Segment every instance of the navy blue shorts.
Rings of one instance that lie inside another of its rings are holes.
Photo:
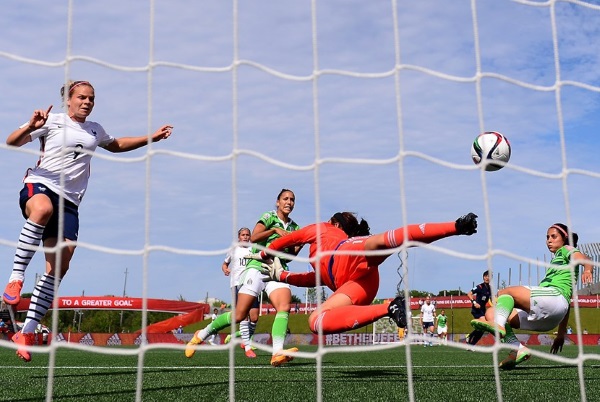
[[[49,189],[45,185],[37,183],[26,183],[20,193],[20,197],[19,202],[22,213],[25,219],[28,218],[25,213],[27,201],[35,194],[44,194],[50,199],[53,206],[53,213],[45,228],[42,239],[45,240],[51,238],[58,238],[59,199],[60,197]],[[66,239],[76,241],[78,238],[79,223],[78,210],[78,206],[65,199],[64,202],[64,218],[63,237]]]
[[[425,322],[424,320],[423,325],[423,329],[427,330],[428,328],[433,327],[434,327],[434,323],[432,322]]]
[[[258,298],[255,298],[250,308],[252,309],[256,308],[256,309],[260,308],[260,303]],[[235,300],[237,304],[239,289],[240,291],[241,286],[236,286],[235,289]]]

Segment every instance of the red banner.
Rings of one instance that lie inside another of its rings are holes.
[[[148,334],[153,333],[165,333],[170,332],[180,327],[184,327],[197,322],[204,320],[204,316],[209,313],[208,305],[206,305],[206,309],[199,309],[194,311],[190,313],[184,314],[161,321],[147,326],[146,331]],[[137,333],[141,333],[141,330],[135,332]]]
[[[143,298],[99,296],[97,297],[60,297],[58,300],[58,308],[62,310],[128,310],[139,311],[143,310]],[[179,301],[160,299],[147,299],[147,311],[182,313],[188,313],[200,309],[207,312],[210,308],[208,304],[183,301]],[[30,299],[22,299],[17,308],[18,312],[27,311],[30,303]]]

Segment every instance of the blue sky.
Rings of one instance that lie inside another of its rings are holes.
[[[412,223],[448,221],[472,210],[480,216],[480,232],[474,236],[445,239],[430,247],[409,250],[409,287],[436,293],[443,289],[469,289],[489,266],[506,281],[511,267],[513,285],[521,265],[523,282],[537,282],[536,259],[548,258],[544,233],[553,222],[569,223],[584,243],[600,242],[600,230],[596,218],[600,163],[597,158],[600,94],[600,2],[418,1],[379,1],[322,1],[284,0],[231,2],[223,1],[80,1],[69,3],[7,0],[0,3],[0,124],[5,136],[28,119],[34,109],[54,104],[54,112],[60,111],[59,89],[66,78],[90,80],[96,88],[96,106],[91,118],[115,136],[143,135],[167,123],[175,126],[172,139],[120,156],[99,150],[93,161],[89,188],[80,210],[80,244],[59,293],[63,295],[121,295],[127,270],[127,295],[198,300],[210,296],[229,300],[229,280],[222,275],[220,265],[238,227],[253,226],[262,213],[273,208],[280,188],[293,188],[298,202],[292,216],[301,226],[328,218],[337,211],[351,210],[368,220],[374,233]],[[8,280],[16,240],[23,222],[16,200],[25,170],[36,162],[37,143],[11,150],[2,143],[0,147],[0,211],[0,257]],[[498,172],[483,173],[470,161],[470,145],[481,131],[500,131],[510,139],[514,151],[509,166]],[[380,297],[392,297],[397,290],[399,257],[391,256],[381,267]],[[43,271],[42,253],[37,254],[28,271],[24,291],[31,291],[35,274]],[[296,262],[291,270],[306,271],[307,262]],[[555,62],[553,27],[556,31],[559,60]],[[556,25],[552,26],[551,5],[554,9]]]

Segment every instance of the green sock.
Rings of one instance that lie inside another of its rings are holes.
[[[283,349],[285,339],[287,331],[288,326],[289,312],[278,312],[274,320],[272,328],[272,333],[273,351],[277,352]]]
[[[506,294],[498,297],[496,302],[497,324],[504,327],[514,307],[514,298],[511,296]]]
[[[207,337],[218,332],[223,329],[231,325],[231,311],[220,315],[206,327],[200,331],[200,339],[204,341]]]
[[[507,323],[505,325],[506,335],[501,341],[504,343],[515,345],[520,345],[520,342],[516,336],[511,326]]]

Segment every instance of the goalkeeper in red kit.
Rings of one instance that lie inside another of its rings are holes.
[[[315,287],[319,275],[320,283],[330,288],[334,293],[315,311],[309,316],[309,325],[312,332],[326,334],[343,332],[362,327],[386,316],[392,318],[399,327],[406,327],[406,313],[404,296],[398,296],[391,303],[371,305],[379,288],[379,266],[403,244],[408,241],[424,243],[430,243],[443,238],[456,235],[471,235],[477,232],[477,215],[469,213],[451,222],[414,224],[371,236],[367,221],[361,219],[360,223],[352,212],[338,212],[327,222],[309,225],[273,241],[266,250],[247,256],[249,258],[263,260],[262,271],[267,276],[264,281],[277,281],[300,287]],[[289,247],[310,244],[310,263],[315,271],[303,273],[294,273],[284,270],[277,257],[271,258],[275,253],[269,251],[282,251]],[[381,252],[375,255],[368,252]]]

